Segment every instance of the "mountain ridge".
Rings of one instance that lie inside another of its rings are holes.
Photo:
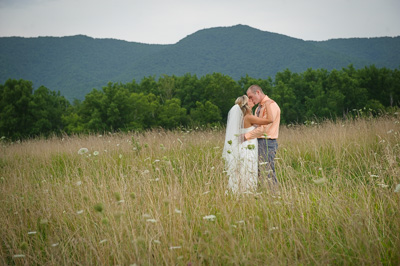
[[[8,78],[31,80],[36,88],[43,85],[52,90],[59,91],[70,101],[74,98],[81,99],[94,88],[100,89],[109,82],[130,82],[134,80],[140,81],[144,77],[150,76],[173,75],[179,76],[189,73],[201,76],[217,72],[228,75],[237,80],[246,75],[263,79],[273,76],[278,72],[288,69],[294,72],[301,72],[309,68],[339,69],[352,64],[357,68],[373,64],[379,67],[396,68],[400,66],[400,57],[397,52],[400,48],[400,37],[353,38],[347,39],[332,39],[325,41],[306,41],[277,33],[263,31],[244,25],[203,29],[187,36],[174,44],[147,44],[107,38],[97,39],[84,35],[60,37],[40,37],[34,38],[0,37],[0,82],[4,83]]]

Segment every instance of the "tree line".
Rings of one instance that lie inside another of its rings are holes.
[[[281,109],[281,124],[302,123],[311,119],[334,119],[348,116],[354,110],[364,109],[373,112],[386,111],[400,106],[400,71],[396,69],[378,68],[373,65],[357,70],[351,65],[340,70],[309,69],[302,73],[295,73],[287,69],[276,74],[275,79],[256,79],[247,75],[236,82],[229,76],[218,73],[208,74],[201,77],[188,73],[180,77],[164,75],[158,78],[154,76],[144,77],[139,83],[134,80],[125,84],[119,83],[109,83],[100,90],[94,89],[86,95],[83,101],[75,100],[71,103],[63,96],[42,86],[35,90],[31,81],[10,79],[0,86],[0,135],[10,139],[21,139],[38,136],[47,136],[51,134],[71,134],[97,132],[132,131],[140,131],[157,128],[173,129],[183,127],[224,125],[229,111],[237,97],[244,94],[250,85],[257,84],[263,88],[264,92],[277,102]]]

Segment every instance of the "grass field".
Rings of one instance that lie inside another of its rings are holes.
[[[126,133],[29,140],[18,143],[2,142],[0,157],[0,264],[7,265],[240,265],[324,264],[355,265],[400,265],[400,191],[400,146],[400,125],[397,117],[382,118],[286,127],[281,127],[276,166],[280,189],[276,194],[262,189],[253,194],[237,195],[226,194],[227,179],[221,158],[225,132],[220,130],[163,132],[155,131],[140,134]]]

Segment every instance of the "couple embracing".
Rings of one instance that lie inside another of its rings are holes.
[[[274,158],[278,147],[277,139],[279,134],[280,114],[280,109],[276,102],[269,98],[258,85],[251,85],[247,91],[247,96],[245,95],[238,97],[228,114],[225,140],[223,152],[223,157],[225,160],[225,168],[229,177],[228,186],[233,193],[254,192],[258,187],[268,186],[272,188],[278,184],[275,172]],[[252,114],[252,107],[258,103],[255,115]]]

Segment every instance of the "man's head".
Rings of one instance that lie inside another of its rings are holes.
[[[262,90],[258,85],[252,85],[248,88],[247,93],[247,95],[250,101],[251,101],[255,104],[259,104],[265,96],[265,95]]]

